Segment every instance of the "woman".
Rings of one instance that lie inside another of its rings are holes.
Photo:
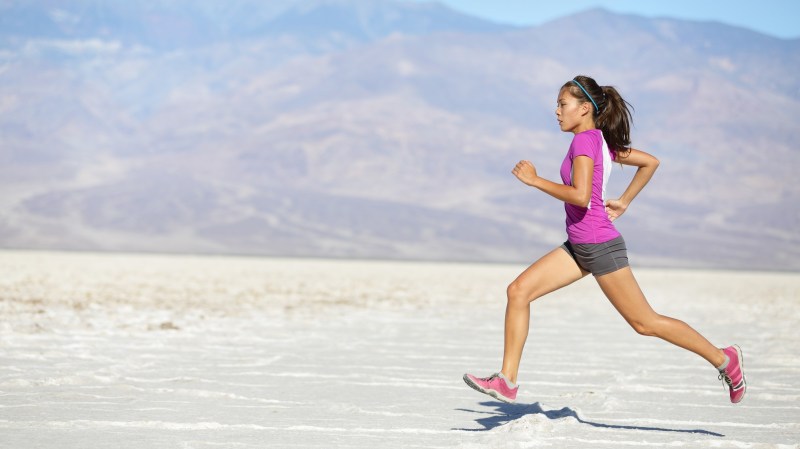
[[[735,345],[720,350],[686,323],[657,313],[650,306],[638,285],[629,266],[624,240],[612,222],[624,213],[630,203],[649,181],[660,163],[655,157],[630,147],[630,127],[631,115],[626,102],[612,86],[599,86],[591,77],[578,76],[563,85],[558,96],[556,114],[561,130],[573,133],[574,137],[560,170],[563,185],[539,177],[532,162],[521,160],[511,172],[522,182],[536,188],[565,203],[568,240],[564,244],[539,259],[518,276],[508,287],[503,365],[501,371],[484,379],[466,373],[463,380],[472,388],[506,402],[513,403],[518,392],[517,379],[522,350],[528,334],[531,302],[546,294],[568,285],[592,273],[604,293],[616,309],[639,334],[657,337],[697,354],[719,369],[719,377],[727,383],[731,402],[737,403],[743,399],[746,389],[741,348]],[[605,200],[605,189],[613,161],[639,168],[620,199]]]

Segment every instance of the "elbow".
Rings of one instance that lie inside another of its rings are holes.
[[[582,193],[576,198],[575,199],[573,204],[574,204],[580,207],[588,208],[590,204],[591,198],[591,191],[587,192],[589,193]]]
[[[657,157],[652,157],[651,166],[653,171],[654,171],[659,167],[660,163],[659,159],[655,158]]]

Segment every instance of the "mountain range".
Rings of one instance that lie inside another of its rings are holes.
[[[572,135],[559,132],[554,112],[559,86],[579,73],[617,87],[634,108],[633,146],[658,156],[662,167],[617,224],[627,239],[634,265],[779,270],[800,270],[799,184],[793,181],[800,157],[796,150],[794,117],[800,112],[800,40],[779,39],[719,23],[641,17],[594,9],[534,27],[507,26],[464,15],[439,4],[383,0],[250,1],[0,1],[0,159],[5,169],[0,184],[0,247],[14,248],[478,261],[531,261],[565,239],[562,204],[518,182],[509,172],[520,159],[533,160],[540,174],[554,181]],[[616,165],[608,194],[620,195],[635,170]]]

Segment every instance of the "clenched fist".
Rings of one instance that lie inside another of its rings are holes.
[[[518,162],[512,171],[512,172],[520,181],[528,185],[532,186],[534,182],[538,177],[535,166],[529,161],[525,160]]]

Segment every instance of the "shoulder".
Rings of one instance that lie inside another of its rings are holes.
[[[593,129],[582,132],[575,135],[570,146],[570,152],[575,156],[582,155],[586,155],[595,159],[598,149],[602,148],[603,139],[602,132],[598,129]]]

